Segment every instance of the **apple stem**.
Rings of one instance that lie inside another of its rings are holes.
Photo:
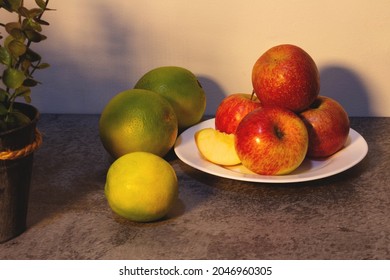
[[[278,139],[282,140],[284,136],[284,134],[279,127],[275,126],[274,128],[274,132]]]
[[[254,100],[255,91],[253,88],[251,96],[251,100]]]

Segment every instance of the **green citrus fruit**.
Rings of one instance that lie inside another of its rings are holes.
[[[178,125],[176,116],[174,110],[167,100],[160,95],[152,91],[137,89],[131,89],[122,92],[113,97],[108,103],[101,114],[99,122],[99,130],[100,138],[106,150],[115,158],[117,158],[127,153],[138,151],[150,152],[159,156],[165,156],[175,143],[178,132]]]
[[[177,116],[179,129],[185,129],[199,122],[203,116],[206,106],[206,98],[205,93],[199,82],[193,73],[185,68],[173,66],[164,66],[152,70],[143,75],[137,83],[136,82],[135,88],[152,90],[164,96],[171,104],[174,109]]]
[[[133,152],[125,155],[119,158],[111,165],[107,174],[107,178],[105,188],[105,194],[108,202],[112,210],[119,215],[133,221],[144,222],[155,221],[165,216],[172,207],[178,196],[178,181],[174,170],[170,164],[162,158],[150,153],[144,152]]]

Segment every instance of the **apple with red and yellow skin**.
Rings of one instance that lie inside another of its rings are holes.
[[[340,103],[329,97],[323,96],[319,96],[310,106],[308,109],[299,114],[304,123],[306,124],[309,136],[309,145],[307,155],[308,157],[315,158],[328,157],[343,148],[347,140],[349,134],[350,124],[349,118],[347,113]]]
[[[244,93],[236,93],[228,96],[223,99],[219,105],[216,112],[215,119],[215,128],[220,131],[229,134],[234,134],[238,125],[243,118],[250,112],[257,108],[261,107],[261,104],[258,99],[254,93],[250,94]]]
[[[300,112],[304,110],[316,99],[319,94],[320,85],[320,81],[318,69],[314,61],[310,55],[300,47],[289,44],[282,44],[271,48],[261,55],[255,63],[252,70],[252,82],[253,88],[260,101],[264,106],[271,105],[280,106],[291,110],[295,112]]]
[[[290,173],[300,166],[306,155],[308,144],[308,133],[305,125],[301,119],[293,112],[285,108],[274,106],[265,106],[253,111],[243,118],[236,130],[235,147],[238,156],[244,166],[255,173],[262,175],[282,175]]]

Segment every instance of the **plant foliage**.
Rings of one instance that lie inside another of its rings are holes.
[[[45,12],[51,10],[48,7],[49,0],[35,0],[36,7],[30,8],[25,7],[23,0],[0,0],[0,13],[2,9],[8,12],[16,15],[15,21],[4,23],[0,22],[0,25],[3,29],[0,34],[0,81],[0,133],[22,125],[29,121],[28,117],[19,112],[14,109],[14,103],[17,98],[24,98],[26,103],[31,103],[31,88],[41,83],[34,78],[34,72],[39,69],[44,69],[50,66],[42,61],[41,56],[30,47],[34,43],[38,43],[46,39],[46,36],[42,34],[43,27],[50,24],[41,18]]]

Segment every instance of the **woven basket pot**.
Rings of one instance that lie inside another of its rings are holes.
[[[15,108],[27,115],[32,120],[29,124],[0,134],[0,243],[7,241],[19,235],[25,231],[26,227],[26,220],[33,160],[33,151],[38,147],[41,142],[41,137],[36,129],[36,125],[39,117],[39,113],[37,109],[30,105],[22,103],[15,103]]]

